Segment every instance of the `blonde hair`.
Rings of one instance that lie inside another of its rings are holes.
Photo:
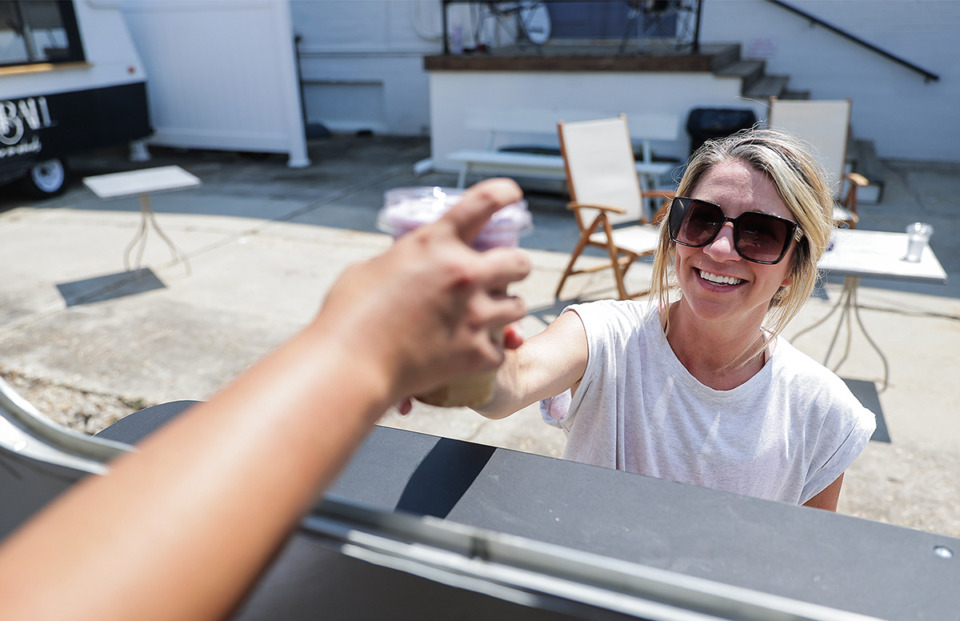
[[[817,264],[828,243],[835,224],[833,217],[834,200],[832,191],[826,183],[823,171],[809,153],[809,149],[799,138],[783,132],[765,129],[747,129],[724,138],[708,141],[692,155],[677,189],[677,196],[690,197],[708,172],[721,163],[734,160],[743,162],[767,176],[774,185],[779,196],[797,222],[803,236],[795,243],[789,274],[792,279],[790,286],[781,288],[770,301],[766,325],[769,336],[757,349],[742,359],[744,364],[763,352],[768,340],[779,334],[800,310],[815,288],[819,275]],[[677,288],[673,271],[676,243],[670,239],[668,223],[672,204],[661,221],[658,249],[654,259],[652,296],[657,299],[667,319],[671,291]]]

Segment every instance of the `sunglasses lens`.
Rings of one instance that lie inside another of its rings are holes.
[[[788,221],[769,215],[749,212],[741,215],[738,219],[738,233],[736,237],[737,250],[745,258],[761,262],[774,262],[778,261],[786,248],[792,231]]]
[[[674,240],[686,245],[696,247],[705,245],[717,234],[724,222],[724,214],[720,208],[712,204],[697,201],[676,199],[675,205],[671,213],[671,233]]]

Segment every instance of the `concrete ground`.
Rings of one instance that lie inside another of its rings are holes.
[[[454,174],[413,175],[413,164],[429,155],[428,139],[365,136],[338,136],[310,142],[311,167],[287,169],[284,157],[155,148],[149,167],[177,163],[202,179],[202,187],[153,195],[152,203],[162,229],[189,260],[180,262],[154,230],[148,233],[140,278],[131,278],[123,259],[142,219],[136,198],[99,200],[77,180],[64,196],[30,203],[6,187],[0,197],[0,372],[46,413],[91,433],[141,406],[181,399],[203,399],[311,320],[330,284],[347,264],[385,250],[391,241],[375,227],[383,190],[406,185],[453,184]],[[957,242],[956,196],[960,196],[960,165],[885,162],[885,188],[881,204],[861,206],[862,228],[897,231],[918,219],[934,225],[933,247],[949,275],[946,286],[863,280],[860,292],[863,324],[889,362],[889,387],[879,395],[892,443],[872,442],[846,476],[840,512],[960,538],[960,384],[960,254]],[[528,193],[536,229],[521,242],[533,259],[534,273],[514,290],[525,298],[530,311],[522,326],[527,337],[541,331],[568,302],[614,296],[612,277],[606,272],[571,279],[558,302],[552,294],[578,233],[560,194]],[[419,405],[409,417],[387,412],[381,424],[558,457],[564,444],[562,433],[543,424],[533,406],[503,421],[491,422],[468,410],[448,410]],[[842,377],[880,381],[882,359],[855,329],[848,357],[839,371]],[[828,279],[785,333],[789,337],[827,313],[838,297],[840,280]],[[104,152],[75,163],[76,178],[135,167],[119,152]],[[794,343],[822,360],[835,322],[828,322]],[[630,276],[637,288],[649,277],[650,264],[638,263]]]

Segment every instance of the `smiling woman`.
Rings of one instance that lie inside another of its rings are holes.
[[[498,374],[495,398],[478,412],[498,419],[540,399],[545,420],[567,431],[566,457],[574,460],[758,497],[836,510],[843,473],[865,446],[875,427],[875,416],[862,406],[837,376],[791,346],[779,334],[811,293],[817,277],[817,262],[832,232],[832,197],[815,162],[791,136],[766,130],[749,130],[703,145],[692,157],[661,229],[654,269],[654,302],[604,301],[571,306],[546,330],[509,354]]]

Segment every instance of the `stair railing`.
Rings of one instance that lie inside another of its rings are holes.
[[[925,82],[939,81],[939,76],[911,62],[893,54],[879,47],[810,13],[781,0],[768,0],[769,2],[809,20],[815,25],[821,26],[862,46],[888,59],[924,76]]]

